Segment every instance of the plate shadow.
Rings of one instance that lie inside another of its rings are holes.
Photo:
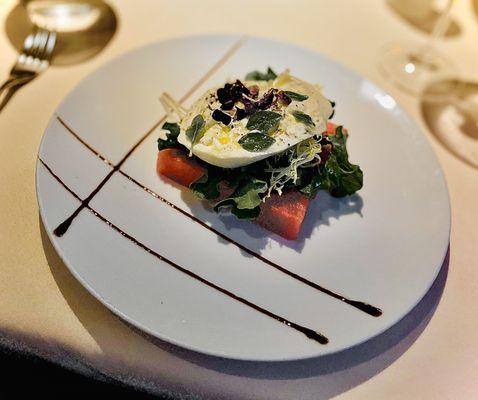
[[[327,400],[368,380],[389,366],[410,348],[427,326],[438,305],[445,286],[449,264],[449,249],[437,278],[425,296],[403,319],[383,333],[361,344],[338,353],[299,361],[283,362],[259,362],[239,361],[206,355],[178,347],[146,334],[115,316],[90,295],[71,274],[54,249],[40,219],[41,237],[44,251],[54,278],[61,292],[71,309],[102,350],[106,358],[117,351],[114,336],[119,332],[111,330],[112,322],[122,335],[133,334],[143,337],[148,343],[175,357],[204,368],[233,376],[267,380],[274,382],[309,378],[303,382],[304,389],[312,390],[316,400]]]
[[[332,219],[338,219],[342,216],[350,214],[357,214],[362,218],[363,199],[358,193],[340,198],[334,198],[325,191],[320,191],[315,199],[310,201],[308,209],[297,240],[287,240],[267,230],[248,220],[240,220],[228,211],[220,213],[220,224],[216,218],[210,218],[217,215],[207,201],[200,201],[188,190],[165,179],[165,182],[181,190],[181,198],[189,207],[193,216],[206,223],[216,230],[224,234],[234,240],[234,230],[246,233],[248,238],[254,238],[245,245],[251,250],[260,254],[268,245],[270,240],[277,242],[282,246],[290,248],[300,253],[313,232],[323,226],[329,226]],[[226,240],[218,236],[217,240],[221,243],[228,244]],[[246,252],[241,252],[245,257],[253,257]]]

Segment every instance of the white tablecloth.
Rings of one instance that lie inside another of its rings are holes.
[[[443,148],[427,130],[421,117],[418,99],[399,92],[378,74],[376,67],[378,50],[385,44],[397,39],[424,41],[426,36],[396,16],[383,0],[294,0],[233,1],[225,0],[111,0],[119,21],[119,28],[113,40],[100,54],[88,61],[66,67],[54,66],[18,93],[0,115],[0,227],[0,342],[6,346],[37,354],[73,369],[98,376],[110,376],[155,392],[168,391],[215,399],[327,399],[335,396],[341,400],[404,399],[467,400],[477,397],[478,348],[477,344],[478,316],[478,229],[478,172],[460,161]],[[432,290],[410,315],[384,335],[345,353],[310,362],[276,365],[239,363],[205,357],[147,338],[114,316],[84,290],[68,271],[54,251],[42,229],[35,196],[34,169],[39,141],[48,120],[60,101],[78,81],[113,57],[145,43],[176,36],[214,32],[232,32],[271,37],[314,49],[343,63],[386,88],[422,127],[438,157],[449,185],[452,208],[452,231],[449,260]],[[464,78],[478,81],[478,21],[470,0],[456,1],[453,17],[461,27],[461,35],[439,41],[438,46],[456,61]],[[0,35],[0,76],[6,77],[16,55],[3,29]],[[0,0],[0,18],[2,27],[15,1]]]

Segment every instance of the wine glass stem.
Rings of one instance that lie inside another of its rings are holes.
[[[427,42],[423,45],[418,54],[414,55],[418,58],[424,61],[426,61],[429,52],[433,51],[436,43],[439,39],[443,37],[448,28],[450,23],[451,9],[453,4],[453,0],[448,0],[445,8],[441,14],[436,22],[431,35]]]

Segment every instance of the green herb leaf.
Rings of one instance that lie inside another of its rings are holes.
[[[260,110],[262,111],[258,111],[251,116],[248,121],[246,127],[250,131],[258,131],[264,134],[270,134],[276,130],[282,117],[282,115],[278,113],[270,111],[264,111]]]
[[[274,142],[275,144],[275,139],[268,135],[261,132],[252,132],[243,136],[238,142],[241,146],[243,148],[248,151],[253,152],[258,152],[266,149],[270,147]]]
[[[267,81],[275,79],[278,75],[269,67],[268,66],[267,72],[263,73],[259,71],[254,71],[250,72],[246,75],[245,80],[263,81]]]
[[[234,192],[231,198],[233,198],[237,205],[237,208],[242,209],[252,209],[260,205],[262,200],[259,194],[267,192],[267,182],[254,178],[252,178],[248,183],[244,184]]]
[[[343,133],[343,129],[340,125],[336,130],[335,134],[328,136],[333,146],[332,151],[324,165],[320,165],[318,172],[311,176],[309,174],[308,179],[302,179],[302,181],[306,181],[300,191],[310,197],[314,197],[319,190],[327,190],[333,197],[341,197],[352,194],[362,188],[363,184],[363,173],[359,166],[350,163],[348,159],[348,155],[346,147],[347,136]]]
[[[193,145],[197,140],[199,135],[204,127],[205,123],[204,118],[200,115],[196,115],[193,119],[190,126],[188,127],[186,131],[186,135],[190,140]]]
[[[336,103],[333,101],[329,100],[330,103],[332,107],[332,111],[329,117],[328,117],[329,119],[333,118],[333,117],[335,113],[335,107]]]
[[[315,126],[315,124],[312,119],[309,115],[304,113],[300,111],[293,111],[292,114],[296,120],[297,121],[309,126]]]
[[[309,97],[306,95],[305,95],[290,91],[284,91],[284,92],[290,99],[301,102],[308,99]]]
[[[160,151],[166,148],[177,148],[181,146],[177,140],[177,138],[180,132],[180,128],[177,123],[165,122],[161,128],[170,132],[166,134],[166,139],[159,138],[157,141],[158,146],[158,150]]]
[[[200,199],[206,199],[210,200],[218,198],[220,194],[218,187],[219,183],[224,180],[220,173],[218,173],[214,170],[206,170],[205,174],[200,178],[191,184],[190,183],[190,187],[195,195]]]
[[[162,129],[167,130],[171,133],[168,134],[172,137],[176,137],[178,136],[180,132],[180,128],[178,123],[165,122],[162,127]]]
[[[240,209],[236,207],[235,206],[235,201],[231,200],[226,202],[220,207],[228,207],[229,205],[231,213],[237,217],[238,219],[242,219],[253,220],[259,216],[260,212],[260,207],[258,206],[252,209]]]
[[[239,218],[244,219],[252,219],[257,217],[260,212],[260,206],[262,199],[260,195],[266,192],[268,187],[267,182],[251,177],[249,177],[242,182],[231,196],[221,201],[214,206],[214,210],[217,211],[222,208],[230,208],[231,212]]]

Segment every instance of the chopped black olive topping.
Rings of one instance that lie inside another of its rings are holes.
[[[222,123],[227,126],[228,125],[229,125],[232,119],[232,117],[226,113],[218,109],[217,109],[212,112],[212,118],[217,121]]]
[[[248,87],[249,93],[249,97],[254,98],[252,99],[256,99],[258,98],[259,90],[259,86],[255,85]]]
[[[246,110],[241,108],[236,107],[236,111],[235,118],[237,120],[241,120],[247,116]]]
[[[276,95],[278,91],[277,89],[272,88],[267,91],[262,98],[258,100],[257,105],[258,109],[263,110],[265,110],[272,106],[277,100]]]
[[[260,110],[267,110],[274,107],[280,102],[281,106],[290,104],[291,100],[287,94],[274,88],[270,89],[259,99],[259,86],[253,84],[250,88],[245,87],[241,81],[237,80],[233,83],[228,83],[223,87],[217,90],[216,95],[218,100],[221,104],[221,110],[235,110],[234,120],[239,120],[252,115]],[[227,117],[215,113],[214,119],[229,125],[222,120],[228,120],[231,115],[223,113]],[[242,103],[243,108],[235,106],[237,102]]]
[[[238,80],[232,84],[228,83],[222,88],[218,89],[216,94],[218,99],[221,104],[221,108],[228,110],[232,109],[235,103],[236,102],[242,99],[243,95],[249,95],[249,90]]]

